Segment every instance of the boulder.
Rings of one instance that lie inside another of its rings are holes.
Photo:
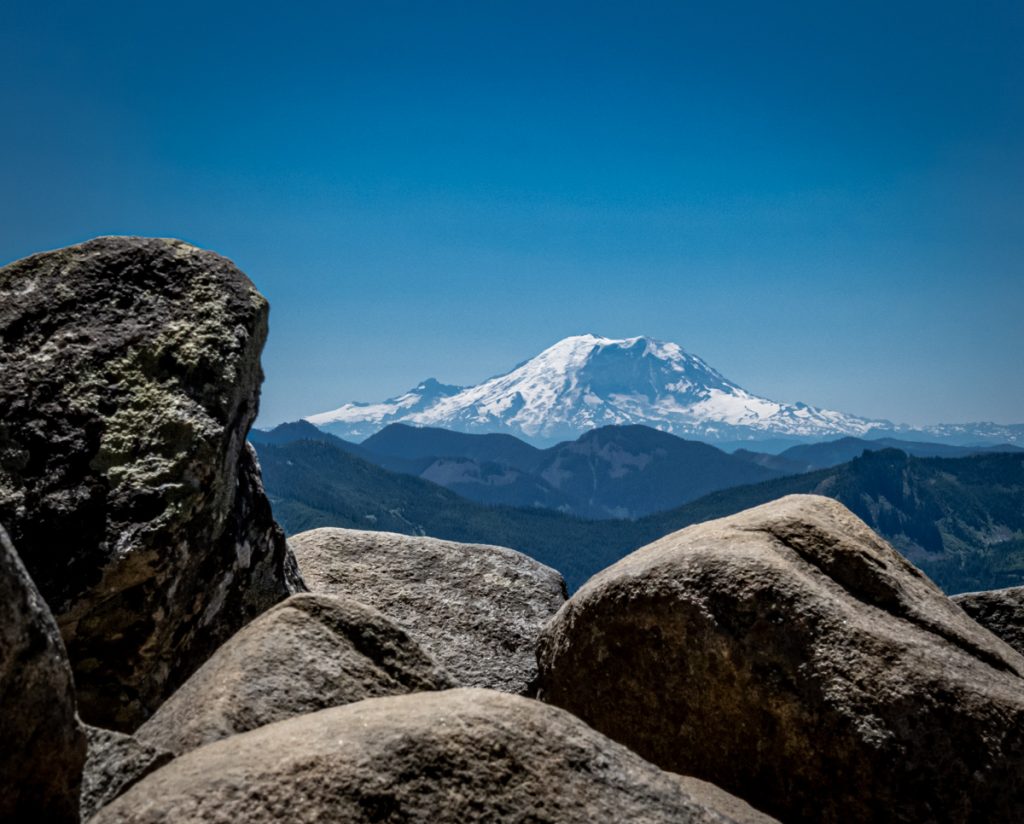
[[[86,732],[88,747],[82,780],[81,797],[81,815],[83,821],[87,821],[100,809],[122,794],[139,780],[173,759],[173,753],[151,744],[141,742],[135,736],[87,725]]]
[[[76,716],[75,694],[70,667],[53,617],[21,562],[4,528],[0,525],[0,742],[0,821],[79,822],[79,791],[86,748],[85,736]]]
[[[788,822],[895,821],[1020,821],[1024,813],[1024,657],[971,620],[927,578],[839,503],[824,497],[798,495],[677,532],[631,554],[587,582],[548,625],[539,645],[542,699],[563,707],[665,769],[701,777]]]
[[[399,627],[375,610],[353,600],[321,595],[298,594],[272,608],[234,635],[136,731],[137,738],[179,754],[216,740],[297,715],[375,697],[455,687],[453,680]]]
[[[99,238],[71,248],[35,255],[0,269],[0,513],[29,571],[56,617],[73,667],[82,718],[101,727],[129,730],[138,725],[225,640],[246,622],[302,586],[281,531],[272,518],[246,434],[256,414],[261,373],[259,355],[267,332],[268,303],[230,261],[180,241],[138,238]]]
[[[304,578],[313,591],[352,597],[376,608],[401,625],[464,686],[478,686],[529,695],[536,679],[535,647],[541,628],[565,601],[565,585],[559,573],[512,549],[389,533],[322,527],[288,538]]]
[[[1024,586],[962,594],[953,596],[953,600],[975,621],[999,637],[1020,653],[1024,654]]]
[[[527,698],[487,690],[461,689],[372,699],[282,721],[193,750],[143,780],[96,816],[94,823],[244,821],[250,824],[281,821],[542,822],[682,822],[771,821],[734,798],[736,815],[722,814],[713,804],[722,800],[713,790],[706,801],[701,788],[662,771],[558,709]]]

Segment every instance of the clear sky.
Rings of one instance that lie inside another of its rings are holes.
[[[0,8],[0,254],[3,262],[101,234],[174,235],[226,254],[247,272],[272,303],[261,426],[318,412],[351,400],[380,400],[429,377],[470,384],[503,371],[568,334],[647,335],[679,342],[752,392],[911,423],[1024,420],[1024,9],[1020,2],[863,2],[514,2],[74,3],[8,0]]]

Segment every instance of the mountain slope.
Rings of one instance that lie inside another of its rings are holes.
[[[586,433],[574,441],[560,444],[545,451],[537,472],[544,481],[576,502],[573,513],[590,518],[635,518],[675,507],[716,490],[775,478],[785,473],[752,464],[704,443],[686,440],[644,425],[602,427]]]
[[[796,492],[821,494],[840,499],[950,593],[1024,584],[1024,456],[1009,454],[980,455],[955,459],[911,457],[895,450],[873,451],[838,467],[716,492],[684,506],[634,521],[587,521],[544,510],[482,506],[424,480],[388,472],[324,442],[299,441],[280,446],[258,445],[266,488],[277,518],[289,534],[319,526],[331,525],[429,535],[455,540],[506,545],[524,552],[560,570],[571,588],[633,550],[688,524],[720,517]]]
[[[916,457],[940,457],[955,458],[994,452],[1024,452],[1023,448],[1008,444],[980,447],[969,447],[946,444],[917,442],[891,438],[868,439],[848,437],[814,444],[801,444],[786,449],[777,457],[791,464],[800,466],[802,471],[825,468],[844,463],[861,455],[865,450],[874,451],[885,449],[896,449]]]
[[[505,434],[469,434],[433,427],[417,427],[397,423],[389,425],[362,443],[363,448],[378,455],[385,455],[407,459],[431,457],[461,458],[501,464],[528,472],[534,472],[543,459],[543,451],[513,436]]]
[[[640,337],[619,340],[587,335],[566,338],[511,371],[469,388],[443,387],[433,380],[381,404],[347,404],[332,411],[309,416],[309,422],[345,437],[355,437],[393,421],[470,432],[506,432],[543,442],[574,438],[586,430],[608,425],[643,424],[677,434],[720,440],[775,436],[823,437],[829,434],[862,434],[885,423],[800,404],[783,404],[751,394],[678,345]]]
[[[384,468],[418,476],[480,503],[557,509],[585,518],[635,518],[671,508],[716,490],[778,477],[787,473],[757,465],[703,443],[687,440],[643,426],[602,427],[542,451],[509,435],[460,433],[434,428],[392,424],[355,447],[339,439],[340,447]],[[302,422],[259,434],[265,441],[279,443],[304,438],[308,430],[319,431],[309,423]]]
[[[269,430],[251,429],[247,438],[255,445],[281,445],[300,440],[316,440],[330,443],[338,448],[356,455],[364,456],[365,452],[362,447],[319,429],[307,421],[302,420],[291,422],[283,423]]]

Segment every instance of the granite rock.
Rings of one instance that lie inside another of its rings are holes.
[[[389,533],[322,527],[288,538],[305,579],[312,590],[356,598],[376,608],[398,623],[463,685],[490,688],[520,694],[530,694],[536,678],[535,648],[541,628],[565,601],[565,585],[559,573],[512,549]]]
[[[100,809],[121,795],[139,780],[170,761],[175,756],[171,752],[151,744],[139,741],[135,736],[91,726],[86,726],[88,746],[82,781],[81,798],[81,813],[83,821],[87,821]]]
[[[974,620],[1003,640],[1020,653],[1024,654],[1024,585],[996,590],[960,594],[952,597],[954,601]]]
[[[456,684],[402,629],[375,610],[353,600],[313,594],[298,594],[270,609],[234,635],[136,731],[137,738],[179,754],[216,740],[297,715],[375,697],[449,688]]]
[[[541,695],[666,769],[702,778],[789,822],[896,821],[1024,821],[1024,657],[970,619],[928,579],[838,502],[822,496],[790,496],[733,516],[684,529],[639,550],[589,580],[548,625],[540,644]]]
[[[289,719],[201,747],[180,757],[142,781],[98,814],[94,824],[245,821],[249,824],[280,821],[409,822],[555,822],[562,824],[602,822],[746,822],[764,824],[772,820],[718,790],[663,772],[565,712],[528,698],[488,690],[457,689],[367,700]],[[717,808],[723,802],[732,814]]]

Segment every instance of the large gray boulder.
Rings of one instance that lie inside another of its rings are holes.
[[[724,519],[686,528],[639,550],[592,578],[553,619],[540,642],[541,695],[662,767],[706,779],[788,822],[897,821],[1024,821],[1024,658],[969,618],[929,580],[838,502],[818,496],[790,496]]]
[[[1003,640],[1020,653],[1024,654],[1024,586],[956,595],[952,598],[970,617]]]
[[[493,546],[465,544],[424,537],[336,528],[319,528],[288,538],[306,582],[313,591],[348,596],[370,604],[401,625],[464,686],[477,686],[528,695],[533,689],[536,676],[535,648],[541,628],[565,601],[565,585],[559,573],[514,550]]]
[[[175,755],[169,751],[149,743],[140,742],[135,736],[87,725],[86,732],[88,748],[82,779],[80,812],[83,821],[88,821],[98,810],[118,797],[142,778],[169,762]]]
[[[85,736],[77,718],[72,675],[57,627],[46,605],[21,562],[4,528],[0,525],[0,821],[51,822],[79,822],[79,790],[86,750]]]
[[[179,241],[137,238],[101,238],[73,247],[30,257],[0,269],[0,512],[27,567],[57,619],[74,670],[82,718],[99,726],[127,730],[142,722],[227,636],[301,585],[281,531],[272,518],[246,434],[256,414],[261,373],[259,358],[267,330],[268,303],[229,260]]]
[[[665,773],[565,712],[530,699],[487,690],[463,689],[368,700],[282,721],[193,750],[135,785],[94,819],[95,824],[119,822],[238,822],[319,821],[358,822],[582,822],[766,822],[771,820],[717,790]],[[732,814],[722,813],[715,804],[723,804]]]
[[[137,738],[179,754],[204,744],[280,720],[368,698],[453,687],[455,683],[402,629],[375,610],[352,600],[302,593],[280,603],[235,634],[136,731]]]

